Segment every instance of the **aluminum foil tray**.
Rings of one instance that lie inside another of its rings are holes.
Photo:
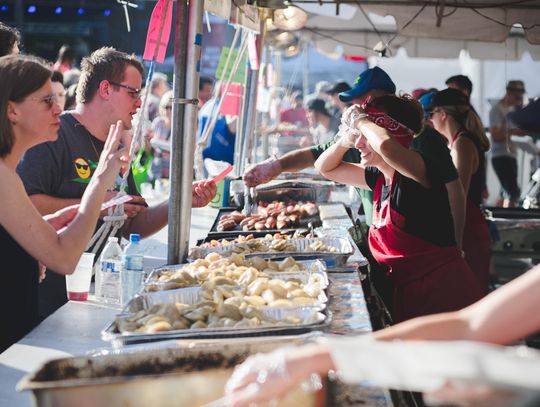
[[[318,203],[320,216],[323,221],[327,219],[340,218],[350,218],[345,207],[342,203],[334,203],[324,204],[320,203],[319,205]]]
[[[354,226],[352,220],[348,217],[346,218],[337,218],[327,219],[322,221],[322,227],[325,228],[349,228]]]
[[[170,290],[151,291],[151,292],[146,291],[135,298],[142,298],[145,303],[147,308],[151,307],[153,305],[173,302],[177,302],[187,304],[195,304],[201,300],[201,286],[196,286],[192,287],[182,288]]]
[[[353,254],[354,250],[348,238],[330,237],[325,238],[314,238],[308,239],[304,238],[287,240],[287,242],[295,246],[296,250],[292,251],[276,252],[257,252],[246,254],[246,257],[260,256],[267,258],[280,258],[292,256],[296,259],[322,259],[328,262],[329,258],[334,265],[341,265],[345,263],[349,256]],[[188,259],[193,260],[206,257],[206,255],[212,252],[217,252],[224,256],[233,252],[234,248],[245,243],[240,243],[227,246],[222,246],[206,248],[191,248]],[[320,240],[324,245],[336,247],[337,252],[310,251],[308,246]]]
[[[182,338],[219,338],[252,336],[283,335],[304,333],[327,328],[331,320],[331,314],[329,310],[322,312],[315,307],[305,307],[270,308],[260,309],[264,314],[272,318],[278,319],[282,316],[294,316],[305,322],[295,325],[268,325],[246,328],[216,328],[190,329],[166,331],[149,334],[143,333],[121,333],[117,331],[116,321],[112,321],[101,333],[102,340],[111,342],[113,346],[120,346],[132,344]],[[134,297],[118,317],[126,319],[128,315],[146,309],[145,299],[141,297]]]
[[[299,260],[298,263],[305,267],[305,269],[298,272],[275,271],[273,275],[283,279],[287,274],[291,278],[295,278],[302,279],[304,274],[309,275],[309,272],[318,272],[324,274],[326,274],[327,267],[324,261],[315,259],[313,260]],[[165,283],[156,282],[164,271],[175,271],[181,269],[186,265],[184,264],[179,264],[177,265],[173,265],[161,267],[152,270],[144,283],[144,287],[151,285],[155,285],[159,287],[164,285]],[[144,288],[145,294],[154,293],[152,292],[148,292]],[[328,281],[327,275],[324,281]],[[173,291],[172,289],[167,291]]]

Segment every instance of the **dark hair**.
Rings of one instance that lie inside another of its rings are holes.
[[[15,44],[19,44],[20,40],[20,35],[18,30],[4,24],[0,22],[0,57],[6,55],[10,54]]]
[[[76,102],[76,96],[77,84],[75,83],[66,88],[65,96],[66,96],[65,106],[64,110],[70,110],[74,108],[75,108]]]
[[[214,82],[212,78],[205,76],[201,76],[199,80],[199,91],[203,89],[205,85],[208,85],[213,86],[214,84]]]
[[[63,75],[61,72],[57,71],[53,71],[52,73],[51,80],[53,82],[58,82],[62,84],[63,86]]]
[[[36,57],[20,55],[7,55],[0,58],[0,93],[0,157],[4,157],[10,153],[14,144],[14,136],[12,126],[7,114],[9,101],[17,103],[21,102],[29,95],[41,88],[51,77],[52,73],[48,64],[44,61]]]
[[[73,62],[75,59],[75,52],[73,48],[69,45],[65,44],[63,45],[62,45],[58,52],[57,61],[58,61],[63,64],[63,63],[68,62]]]
[[[406,126],[417,134],[419,133],[422,127],[423,117],[424,113],[421,104],[411,96],[406,94],[400,96],[390,95],[385,95],[377,97],[370,101],[369,105],[370,105],[384,112],[397,121]]]
[[[95,95],[100,85],[103,80],[108,80],[116,82],[121,82],[124,78],[126,68],[130,65],[136,68],[143,77],[144,72],[142,64],[137,60],[135,56],[117,50],[111,47],[102,47],[83,59],[81,63],[81,75],[78,83],[76,103],[89,103]]]
[[[454,75],[456,76],[452,76],[446,80],[445,84],[447,85],[452,84],[452,83],[457,85],[457,87],[461,90],[468,90],[468,91],[471,95],[473,86],[472,82],[467,76],[463,75]]]

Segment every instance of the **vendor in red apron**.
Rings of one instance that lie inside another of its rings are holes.
[[[356,105],[348,109],[343,115],[339,141],[320,156],[315,165],[323,175],[332,180],[372,190],[374,194],[372,224],[369,235],[370,249],[377,262],[387,267],[387,272],[394,284],[393,307],[393,321],[398,322],[418,316],[461,309],[481,298],[482,293],[477,280],[463,258],[456,244],[452,216],[444,182],[436,176],[440,173],[430,168],[430,160],[424,160],[421,153],[408,149],[415,134],[421,130],[423,113],[420,105],[410,97],[398,97],[390,95],[368,100],[361,106]],[[342,160],[344,154],[353,144],[360,152],[362,160],[360,164],[347,163]]]
[[[467,97],[460,90],[448,88],[435,94],[428,109],[433,127],[447,139],[449,148],[467,199],[465,225],[463,235],[463,248],[466,261],[479,280],[482,290],[487,294],[490,270],[491,248],[491,241],[488,225],[481,209],[486,182],[485,152],[490,149],[490,143],[484,132],[481,120],[470,104]]]

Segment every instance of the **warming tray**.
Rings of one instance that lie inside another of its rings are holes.
[[[314,339],[310,336],[300,337],[277,337],[238,339],[218,342],[212,341],[194,341],[168,342],[166,347],[146,345],[142,348],[127,351],[110,351],[99,353],[95,356],[82,356],[59,359],[47,362],[36,372],[27,375],[17,384],[17,390],[31,390],[34,396],[35,404],[40,407],[70,407],[74,406],[87,407],[101,406],[116,407],[145,407],[149,406],[170,407],[200,407],[223,396],[223,386],[230,376],[235,365],[242,362],[251,354],[270,351],[280,346],[305,344]],[[327,382],[323,380],[323,389],[315,394],[306,394],[299,390],[294,392],[294,396],[279,403],[276,407],[302,406],[309,407],[322,407],[326,406]]]

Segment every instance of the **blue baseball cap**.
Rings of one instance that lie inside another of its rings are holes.
[[[429,111],[431,107],[433,97],[437,92],[438,91],[434,91],[432,92],[428,92],[421,96],[418,100],[419,102],[422,106],[424,110],[424,118],[426,119],[430,117],[430,115]]]
[[[381,90],[390,93],[396,93],[396,86],[387,73],[379,67],[374,67],[361,73],[356,79],[351,90],[339,94],[339,99],[343,102],[349,102],[367,92],[371,90]]]

